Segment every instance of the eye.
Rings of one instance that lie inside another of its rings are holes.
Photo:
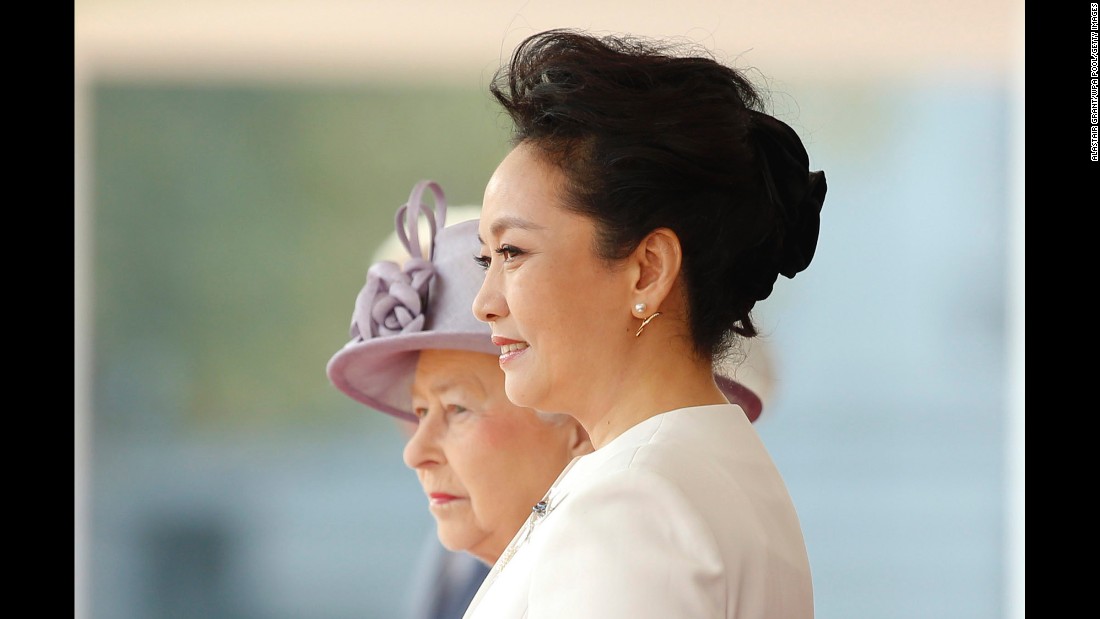
[[[491,262],[491,258],[487,256],[475,255],[473,258],[476,264],[478,264],[483,270],[487,270]]]
[[[414,407],[413,413],[417,418],[419,420],[424,418],[428,413],[428,408],[424,407]]]
[[[519,256],[525,253],[523,250],[511,245],[505,244],[494,250],[494,253],[501,255],[505,262],[511,262]]]
[[[451,404],[447,406],[447,412],[449,413],[456,414],[465,412],[469,409],[460,405],[455,404]]]

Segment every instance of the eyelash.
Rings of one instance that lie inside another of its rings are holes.
[[[502,256],[505,263],[511,262],[526,252],[512,245],[504,244],[498,248],[493,250],[493,253]],[[492,261],[491,256],[475,255],[473,260],[483,269],[488,269]]]

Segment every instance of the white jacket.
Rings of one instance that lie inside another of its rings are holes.
[[[799,522],[784,482],[756,432],[741,409],[733,404],[683,408],[661,414],[634,426],[598,450],[573,460],[547,493],[545,509],[534,512],[509,545],[475,596],[463,619],[735,619],[809,619],[814,617],[810,568]]]

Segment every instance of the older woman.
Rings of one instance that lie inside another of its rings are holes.
[[[438,184],[424,180],[415,186],[407,204],[398,209],[396,239],[410,256],[403,264],[381,259],[369,269],[366,283],[355,302],[350,341],[328,361],[327,375],[342,392],[370,407],[408,423],[410,437],[403,454],[406,464],[415,470],[426,495],[441,543],[450,550],[469,553],[487,564],[493,564],[559,473],[577,456],[591,452],[591,445],[581,424],[567,415],[544,413],[514,404],[505,396],[504,375],[498,365],[499,348],[490,341],[490,326],[476,320],[469,310],[484,274],[471,259],[479,251],[476,219],[446,226],[446,199]],[[719,377],[727,396],[743,403],[752,418],[760,414],[760,399],[738,382]],[[421,203],[427,190],[436,198],[434,213]],[[424,214],[429,226],[416,225]],[[426,244],[420,241],[425,230],[429,234]]]
[[[760,96],[745,76],[702,53],[680,53],[661,42],[560,30],[537,34],[522,43],[491,88],[515,124],[515,145],[488,181],[478,232],[485,278],[472,310],[491,327],[508,398],[517,405],[571,415],[586,428],[596,451],[573,461],[544,497],[483,584],[465,617],[480,619],[752,618],[805,619],[814,615],[810,568],[797,514],[780,473],[740,407],[727,401],[712,373],[737,340],[757,335],[750,314],[756,302],[769,296],[779,273],[789,278],[807,267],[816,247],[819,215],[826,189],[823,173],[810,171],[803,143],[790,127],[759,109]]]

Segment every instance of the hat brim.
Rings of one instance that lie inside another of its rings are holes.
[[[750,422],[755,422],[759,417],[762,411],[762,399],[751,389],[738,381],[715,372],[714,377],[719,388],[731,403],[739,405],[744,411]]]
[[[362,341],[354,340],[348,343],[329,360],[326,371],[331,382],[348,396],[374,409],[411,422],[417,421],[411,407],[411,390],[419,352],[427,349],[459,350],[489,354],[495,357],[500,354],[499,346],[494,345],[486,334],[424,331],[393,337],[385,337]]]

